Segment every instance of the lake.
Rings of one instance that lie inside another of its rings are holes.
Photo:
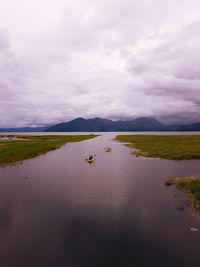
[[[179,161],[144,158],[138,158],[132,155],[130,149],[114,139],[117,134],[155,134],[157,133],[101,133],[99,137],[77,143],[69,143],[59,149],[32,159],[26,160],[21,164],[0,168],[0,267],[101,267],[118,267],[147,267],[156,266],[169,267],[195,267],[200,265],[200,232],[190,232],[190,227],[200,227],[200,220],[193,210],[182,204],[183,193],[178,191],[173,187],[165,187],[165,181],[170,177],[200,176],[200,160]],[[96,161],[90,165],[84,160],[91,154],[96,154]],[[162,133],[157,134],[200,134],[196,132],[192,133]],[[112,152],[103,152],[106,146],[112,147]],[[58,134],[81,134],[79,133],[54,133]],[[52,133],[33,133],[38,135]]]

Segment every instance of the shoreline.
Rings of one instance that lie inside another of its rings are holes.
[[[10,165],[14,165],[18,162],[28,159],[33,158],[51,151],[58,149],[64,145],[69,142],[78,142],[86,140],[97,137],[99,135],[46,135],[18,135],[0,135],[0,167],[4,167]],[[8,140],[1,140],[1,138],[8,138]]]

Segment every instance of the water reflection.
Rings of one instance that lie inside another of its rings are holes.
[[[79,143],[69,144],[60,149],[30,160],[24,161],[24,164],[0,169],[0,266],[11,267],[26,267],[55,266],[59,267],[118,266],[199,266],[200,259],[199,250],[200,240],[197,233],[191,233],[188,229],[192,226],[198,226],[199,221],[191,216],[190,209],[178,210],[172,196],[174,188],[165,187],[164,181],[171,176],[199,175],[200,171],[199,161],[173,161],[136,158],[130,154],[130,150],[114,140],[114,134],[109,133],[100,137]],[[84,160],[90,154],[96,154],[96,163],[91,165]],[[105,153],[103,148],[107,145],[112,146],[112,153]]]
[[[53,266],[71,266],[75,267],[88,266],[159,266],[164,259],[163,266],[188,266],[173,252],[173,248],[167,248],[162,246],[154,240],[143,235],[136,229],[129,224],[124,222],[123,217],[118,219],[117,223],[115,220],[103,222],[93,215],[89,216],[84,213],[82,217],[75,216],[74,211],[70,212],[70,209],[66,209],[68,213],[64,213],[62,209],[41,208],[36,210],[32,206],[30,213],[26,214],[27,210],[19,207],[15,218],[10,218],[9,236],[11,243],[7,242],[1,248],[5,254],[1,254],[1,263],[5,266]]]

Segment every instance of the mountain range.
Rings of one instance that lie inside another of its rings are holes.
[[[88,119],[81,118],[77,118],[68,122],[60,123],[49,127],[33,127],[11,128],[0,128],[0,132],[90,132],[123,131],[200,131],[200,123],[189,124],[183,125],[166,125],[160,122],[154,118],[142,117],[133,120],[127,121],[123,121],[121,120],[117,121],[113,121],[109,119],[100,118],[96,118]]]
[[[29,127],[13,128],[0,128],[0,132],[43,132],[49,127],[45,127],[46,126],[42,127]]]
[[[150,118],[142,117],[129,121],[113,121],[109,119],[105,119],[96,117],[98,118],[87,119],[81,118],[77,118],[71,121],[67,122],[60,123],[50,127],[45,130],[47,132],[86,132],[90,131],[99,132],[104,131],[102,132],[111,131],[200,131],[200,123],[191,124],[185,125],[164,125],[154,118]]]

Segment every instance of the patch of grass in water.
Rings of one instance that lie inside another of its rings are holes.
[[[192,178],[192,179],[184,181],[184,180],[178,182],[177,184],[177,188],[182,188],[186,190],[192,194],[199,200],[200,200],[200,179],[198,178],[199,179],[195,178]]]
[[[97,135],[39,135],[35,136],[25,135],[0,135],[0,137],[13,137],[22,138],[25,140],[5,141],[0,141],[0,166],[9,164],[13,164],[19,161],[34,157],[59,148],[68,142],[77,142],[85,140],[99,136]]]
[[[155,158],[159,158],[177,160],[200,159],[200,135],[183,135],[179,136],[171,135],[119,135],[115,137],[118,141],[129,143],[127,146],[137,150],[132,152],[134,155],[139,156]]]
[[[198,228],[194,227],[190,227],[190,231],[193,232],[198,232],[200,230]]]
[[[181,178],[177,177],[177,178],[167,180],[165,183],[168,186],[173,184],[179,189],[184,189],[187,194],[190,204],[192,204],[195,209],[200,210],[200,178],[194,177]]]

